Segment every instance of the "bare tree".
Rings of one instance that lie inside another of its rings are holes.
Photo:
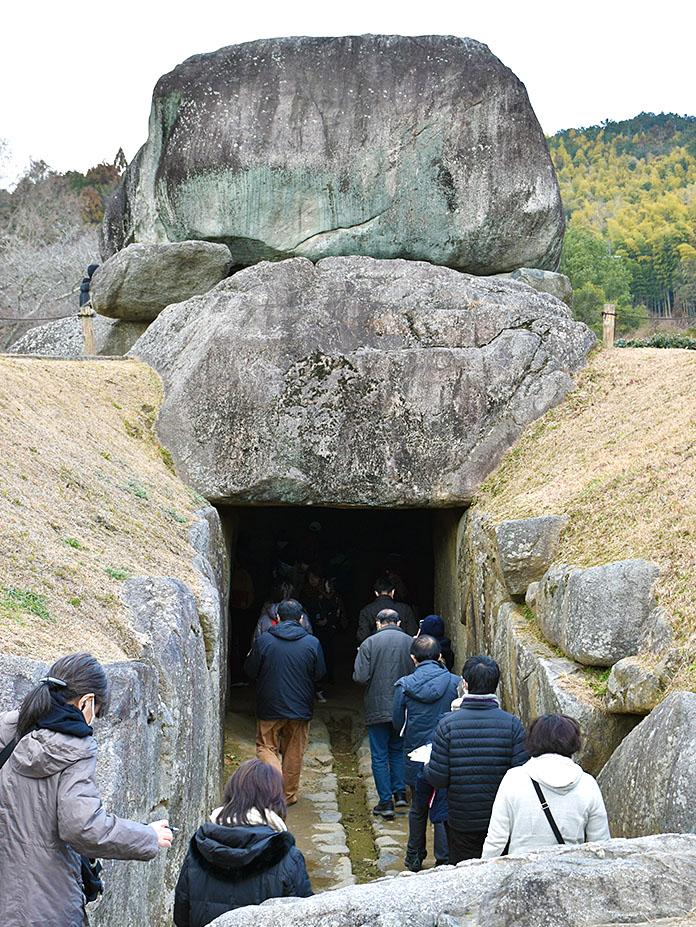
[[[0,350],[6,350],[31,327],[49,320],[77,313],[77,297],[80,283],[88,264],[98,262],[97,223],[86,224],[82,212],[83,199],[64,175],[55,174],[43,161],[32,161],[30,168],[12,193],[9,209],[3,216],[0,231]]]

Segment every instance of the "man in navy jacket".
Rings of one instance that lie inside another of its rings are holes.
[[[408,754],[416,748],[431,742],[434,730],[441,717],[450,711],[451,702],[456,698],[460,678],[451,673],[441,662],[440,644],[433,636],[420,634],[411,644],[410,653],[416,669],[396,682],[392,716],[393,727],[401,733],[403,742],[405,781],[411,788],[411,807],[409,813],[409,832],[405,864],[410,871],[419,871],[426,856],[426,832],[429,813],[434,825],[434,849],[436,865],[448,862],[447,836],[445,831],[446,805],[444,790],[433,795],[433,789],[421,776],[423,764],[411,760]]]
[[[256,680],[257,723],[256,738],[256,752],[258,759],[274,765],[283,773],[287,805],[296,803],[303,757],[314,707],[314,683],[325,675],[326,669],[320,642],[301,626],[302,607],[295,599],[281,601],[278,607],[279,622],[264,633],[255,641],[244,663],[244,670],[250,678]]]
[[[500,709],[495,692],[499,679],[499,668],[493,659],[482,654],[468,659],[462,670],[465,692],[459,708],[443,717],[435,730],[430,761],[423,769],[425,778],[436,788],[447,788],[448,812],[447,829],[450,865],[462,860],[480,857],[490,819],[492,807],[500,782],[509,768],[524,764],[530,758],[524,746],[525,731],[518,718]]]

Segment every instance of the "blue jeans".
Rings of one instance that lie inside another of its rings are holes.
[[[368,725],[372,771],[380,803],[390,801],[394,792],[405,792],[403,750],[403,743],[398,733],[390,722]]]

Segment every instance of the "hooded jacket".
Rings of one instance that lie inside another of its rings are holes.
[[[174,922],[177,927],[203,927],[227,911],[247,905],[257,905],[270,898],[281,897],[307,897],[313,894],[301,852],[296,848],[294,838],[286,830],[279,833],[265,825],[251,826],[231,826],[206,823],[192,837],[175,891]]]
[[[429,635],[435,638],[438,642],[440,646],[441,656],[446,668],[451,671],[454,665],[454,654],[451,645],[451,641],[449,637],[445,636],[445,629],[443,620],[437,615],[429,615],[421,622],[419,635]]]
[[[460,708],[443,716],[434,732],[430,763],[424,767],[424,776],[435,788],[447,788],[448,824],[456,830],[464,832],[486,832],[489,823],[492,806],[500,783],[508,769],[524,764],[530,758],[524,746],[525,731],[519,719],[499,708],[495,695],[467,695],[462,700]]]
[[[90,857],[148,860],[158,852],[158,838],[153,828],[108,814],[103,808],[95,777],[97,745],[92,736],[80,737],[41,728],[24,735],[0,771],[0,832],[5,837],[0,842],[0,905],[2,927],[44,927],[49,924],[64,927],[83,927],[88,923],[82,889],[80,854]],[[18,714],[17,710],[0,715],[0,750],[15,736]]]
[[[482,854],[483,858],[500,856],[506,844],[510,839],[509,855],[521,854],[534,847],[555,846],[557,842],[532,783],[532,778],[539,783],[554,819],[566,843],[572,844],[609,839],[610,835],[604,802],[597,781],[569,758],[556,754],[545,754],[533,758],[523,765],[508,771],[502,781],[493,806],[488,832]]]
[[[322,649],[318,640],[306,631],[295,621],[281,621],[259,637],[253,644],[244,664],[245,671],[251,679],[256,680],[257,717],[262,720],[288,719],[311,720],[314,708],[314,683],[325,675],[326,669]]]
[[[395,684],[395,691],[392,714],[392,723],[397,730],[402,731],[404,754],[404,764],[405,780],[407,784],[414,785],[418,774],[424,765],[408,758],[408,753],[418,747],[431,741],[433,732],[440,718],[450,710],[450,703],[456,695],[460,678],[452,674],[436,660],[425,660],[418,664],[412,673],[399,679]]]
[[[392,723],[392,713],[395,691],[395,683],[403,676],[413,672],[413,663],[410,656],[412,638],[401,630],[399,626],[393,624],[385,626],[369,637],[360,645],[354,666],[353,680],[367,687],[365,694],[366,724]]]

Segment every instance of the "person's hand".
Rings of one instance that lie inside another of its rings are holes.
[[[158,837],[158,847],[163,848],[170,848],[172,844],[173,836],[172,832],[169,827],[167,819],[149,823],[149,826],[153,828]]]

